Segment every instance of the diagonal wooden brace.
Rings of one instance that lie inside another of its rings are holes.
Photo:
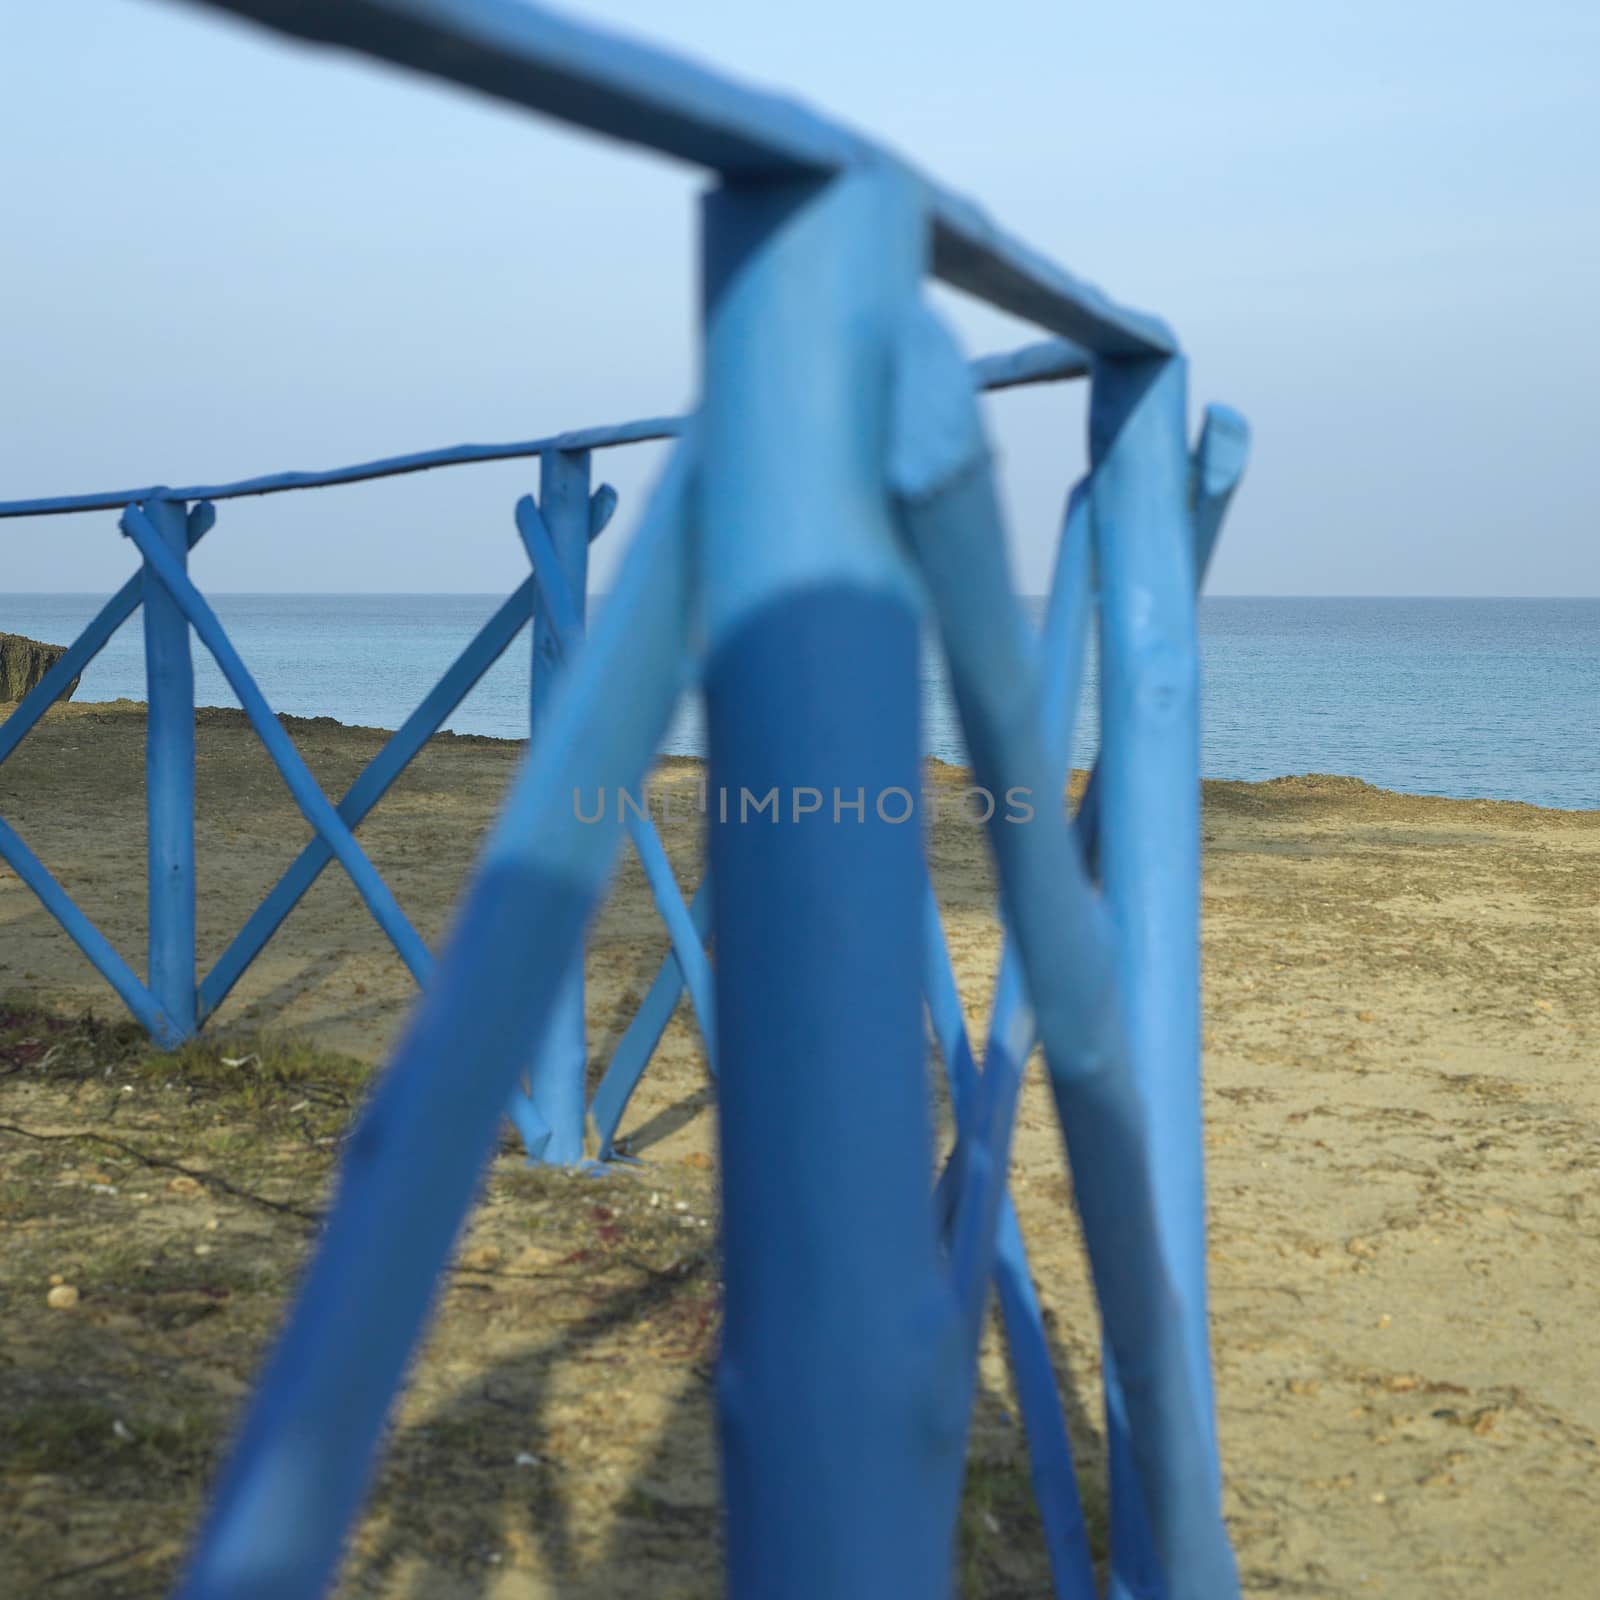
[[[366,905],[418,982],[425,982],[432,963],[427,948],[411,926],[399,904],[309,770],[229,640],[218,618],[167,548],[142,508],[131,505],[124,513],[120,525],[140,550],[149,566],[215,658],[308,823],[321,835],[351,878]]]
[[[673,954],[687,986],[705,1044],[711,1072],[716,1073],[715,1023],[712,973],[704,945],[704,935],[698,931],[674,876],[653,821],[624,806],[623,819],[671,938]],[[562,655],[569,660],[582,641],[575,603],[559,562],[553,541],[533,497],[524,495],[516,505],[516,523],[535,568],[537,601],[546,615]]]

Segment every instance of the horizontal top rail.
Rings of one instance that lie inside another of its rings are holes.
[[[172,487],[162,485],[84,495],[0,502],[0,518],[67,514],[121,508],[131,503],[153,498],[189,501],[234,499],[374,480],[453,466],[530,457],[550,451],[582,451],[674,438],[681,434],[686,420],[676,415],[577,430],[532,440],[498,444],[452,446],[319,471],[290,471],[219,484]]]
[[[385,59],[622,141],[638,144],[733,177],[823,174],[872,160],[902,161],[883,147],[790,98],[755,90],[682,57],[517,0],[343,0],[335,6],[310,0],[196,0],[300,38]],[[994,224],[976,205],[923,176],[933,223],[933,270],[939,278],[1000,308],[1107,355],[1169,354],[1177,347],[1161,320],[1119,306],[1096,287],[1079,280]]]
[[[447,467],[536,456],[546,452],[594,450],[674,438],[682,433],[688,418],[665,416],[565,432],[534,440],[500,444],[452,446],[321,471],[291,471],[225,483],[175,487],[151,486],[79,495],[0,502],[0,519],[121,509],[131,503],[159,497],[189,502],[233,499],[362,482]],[[1078,377],[1089,371],[1090,356],[1066,340],[1048,340],[975,360],[971,365],[977,387],[993,390]]]

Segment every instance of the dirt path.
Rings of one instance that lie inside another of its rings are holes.
[[[1229,1520],[1250,1593],[1588,1597],[1600,1556],[1600,1385],[1591,1330],[1600,1318],[1600,816],[1387,795],[1346,779],[1206,785],[1206,1010],[1214,1323]],[[223,1010],[222,1029],[292,1033],[299,1046],[252,1045],[278,1078],[245,1091],[212,1054],[152,1064],[118,1031],[0,1026],[0,1121],[58,1141],[0,1133],[0,1294],[7,1326],[0,1414],[33,1419],[5,1440],[0,1593],[160,1594],[209,1459],[304,1247],[304,1221],[216,1185],[76,1137],[91,1130],[301,1209],[315,1207],[361,1070],[322,1052],[377,1061],[405,1015],[411,984],[338,872],[327,874]],[[423,1365],[346,1586],[354,1594],[522,1597],[714,1593],[715,1476],[706,1375],[715,1333],[712,1126],[693,1021],[681,1009],[624,1125],[647,1164],[594,1187],[527,1175],[503,1155]],[[142,720],[136,708],[69,707],[51,716],[0,773],[0,808],[137,966],[142,965]],[[445,738],[434,743],[360,834],[423,934],[435,938],[518,753],[494,741]],[[237,713],[202,713],[199,782],[202,946],[213,957],[307,835]],[[1098,1468],[1096,1339],[1048,1096],[1033,1082],[1017,1129],[1016,1196],[1057,1345],[1083,1467]],[[1039,1594],[1044,1573],[998,1346],[986,1351],[962,1564],[970,1595]],[[588,969],[591,1048],[602,1063],[666,949],[641,873],[630,859],[597,929]],[[0,988],[113,1017],[116,1003],[14,878],[0,875]],[[951,820],[932,839],[936,879],[972,1027],[981,1028],[997,946],[982,835]],[[383,736],[316,721],[291,730],[330,793],[350,782]],[[681,882],[698,875],[698,830],[687,820],[662,832]],[[52,1272],[81,1289],[74,1311],[46,1307]],[[694,768],[667,770],[688,814]]]

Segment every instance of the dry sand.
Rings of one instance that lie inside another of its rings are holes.
[[[1206,1078],[1215,1344],[1229,1521],[1249,1594],[1589,1597],[1600,1569],[1600,1389],[1591,1339],[1600,1311],[1600,814],[1398,796],[1340,777],[1205,785]],[[346,1582],[351,1592],[448,1597],[714,1593],[715,1478],[705,1377],[716,1308],[707,1254],[714,1128],[693,1024],[682,1006],[624,1124],[647,1166],[608,1185],[602,1217],[502,1158],[469,1243],[486,1276],[456,1281],[404,1414],[393,1463]],[[0,771],[1,811],[138,968],[143,960],[142,710],[121,705],[60,707]],[[327,872],[223,1009],[220,1028],[286,1029],[367,1061],[381,1059],[411,1001],[411,983],[337,868]],[[446,735],[431,745],[359,834],[422,933],[435,939],[519,753],[515,745]],[[202,712],[199,731],[199,922],[203,955],[214,957],[308,834],[238,713]],[[1058,1351],[1083,1467],[1098,1468],[1096,1337],[1051,1109],[1035,1072],[1018,1125],[1013,1187]],[[80,1308],[52,1311],[34,1274],[51,1251],[71,1253],[47,1216],[13,1220],[0,1242],[12,1278],[0,1377],[43,1383],[24,1369],[73,1322],[84,1348],[179,1373],[202,1358],[190,1332],[96,1323],[92,1282]],[[978,1545],[963,1556],[969,1594],[1043,1593],[1043,1566],[1006,1489],[1022,1461],[997,1342],[990,1338],[975,1436]],[[596,931],[588,966],[590,1044],[601,1064],[666,949],[641,873],[630,857]],[[934,872],[972,1028],[982,1026],[997,951],[992,889],[981,832],[950,821],[932,839]],[[0,873],[0,989],[115,1015],[116,1000],[13,876]],[[4,1508],[32,1575],[114,1544],[115,1515],[67,1475],[10,1472]],[[319,720],[288,725],[328,792],[341,793],[384,736]],[[634,1280],[602,1248],[625,1222],[662,1213],[697,1244]],[[4,1115],[37,1131],[80,1123],[90,1102],[19,1074],[5,1081]],[[131,1595],[168,1572],[175,1544],[167,1543],[40,1592]],[[416,1505],[394,1486],[455,1428],[477,1473],[464,1506],[437,1460]],[[217,1190],[207,1219],[263,1251],[271,1220]],[[585,1284],[575,1310],[525,1292],[552,1262]],[[217,1393],[231,1407],[248,1376],[260,1329],[243,1329]],[[697,876],[698,832],[678,825],[663,835],[682,883]],[[172,1207],[145,1206],[135,1238],[168,1238]],[[131,1228],[116,1194],[94,1198],[111,1226]],[[654,1309],[673,1273],[694,1292]],[[679,763],[663,774],[686,795],[695,772]]]

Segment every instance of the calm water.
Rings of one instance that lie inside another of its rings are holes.
[[[1356,775],[1388,789],[1441,795],[1514,799],[1550,806],[1600,809],[1600,600],[1221,599],[1203,601],[1206,776],[1253,779],[1311,771]],[[499,596],[213,596],[212,600],[275,710],[294,715],[331,715],[346,723],[392,728],[411,710],[498,602]],[[519,738],[526,730],[528,651],[524,634],[446,725],[457,731]],[[67,643],[98,608],[96,596],[0,596],[0,629]],[[76,699],[144,698],[142,635],[137,619],[122,630],[87,672]],[[930,650],[925,666],[927,745],[933,755],[962,760],[959,731],[936,655]],[[702,735],[698,706],[686,700],[663,748],[672,753],[699,753]],[[205,650],[196,646],[197,697],[202,704],[237,704]],[[1093,735],[1092,699],[1086,696],[1080,754]]]

